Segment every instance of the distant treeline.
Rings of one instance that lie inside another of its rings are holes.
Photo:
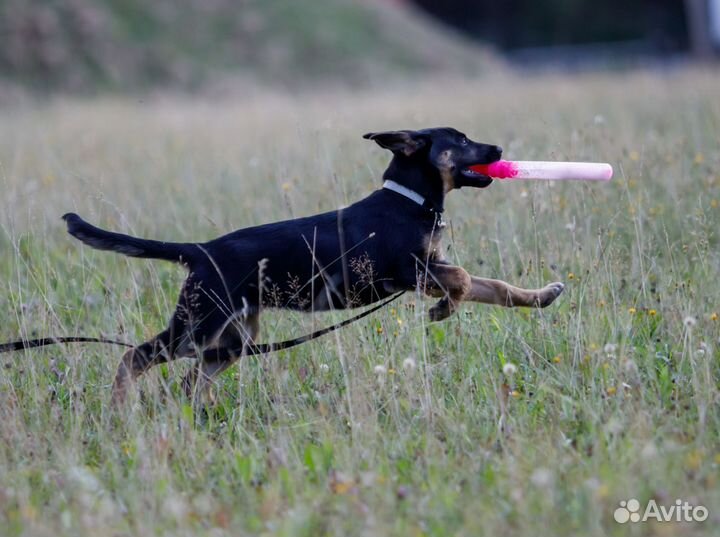
[[[642,41],[659,52],[682,50],[687,48],[689,42],[684,1],[677,0],[487,0],[411,0],[435,16],[479,39],[491,42],[502,49],[511,50],[518,48],[628,41]]]

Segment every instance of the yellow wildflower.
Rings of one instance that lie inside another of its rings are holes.
[[[686,455],[685,459],[686,467],[691,470],[698,470],[703,462],[703,453],[699,450],[694,450]]]

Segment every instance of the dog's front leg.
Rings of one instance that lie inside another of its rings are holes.
[[[516,287],[500,280],[483,278],[471,276],[471,290],[464,299],[470,301],[509,307],[534,307],[543,308],[548,306],[564,291],[564,284],[557,282],[551,283],[540,289],[525,289]]]
[[[443,263],[431,263],[426,274],[422,277],[424,291],[431,296],[442,297],[429,311],[430,321],[438,321],[446,318],[457,310],[461,301],[466,300],[472,289],[472,279],[469,273],[463,268]]]
[[[524,289],[513,286],[503,281],[472,276],[464,268],[442,263],[433,263],[429,265],[424,287],[425,292],[431,296],[442,297],[429,311],[431,321],[438,321],[446,318],[457,310],[461,301],[469,301],[508,307],[534,307],[543,308],[548,306],[564,291],[564,284],[558,282],[552,283],[540,289]]]

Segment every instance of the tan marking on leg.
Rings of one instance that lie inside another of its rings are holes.
[[[458,309],[460,303],[471,290],[471,277],[463,268],[451,265],[435,264],[431,264],[428,271],[428,276],[424,288],[425,292],[433,296],[438,296],[443,297],[429,311],[431,321],[437,321],[448,317]]]
[[[559,282],[552,283],[540,289],[526,289],[515,287],[501,280],[481,278],[473,276],[471,280],[471,288],[464,300],[510,307],[538,307],[543,308],[548,306],[564,291],[564,285]]]
[[[116,406],[122,404],[127,398],[128,390],[142,374],[157,364],[170,361],[178,357],[191,356],[194,351],[187,336],[176,339],[172,355],[169,346],[172,335],[170,330],[165,330],[150,340],[126,352],[120,362],[113,382],[111,402]]]
[[[168,347],[170,339],[169,331],[165,330],[150,340],[126,352],[123,356],[117,370],[112,389],[112,404],[117,405],[125,401],[129,387],[146,371],[158,363],[172,359]],[[162,360],[158,360],[164,352],[166,354]]]
[[[135,361],[135,349],[131,349],[124,354],[116,372],[112,388],[111,402],[113,406],[121,405],[126,399],[129,386],[133,384],[137,378],[133,365]]]

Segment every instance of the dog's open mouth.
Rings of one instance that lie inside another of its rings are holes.
[[[456,179],[456,186],[460,187],[465,186],[479,188],[484,188],[490,185],[494,181],[487,175],[486,171],[487,165],[481,164],[474,165],[464,168],[462,168],[460,173],[461,177]]]
[[[477,169],[481,169],[488,166],[479,164],[468,167],[464,168],[461,171],[462,175],[469,178],[485,178],[487,177],[486,173],[483,173]]]

